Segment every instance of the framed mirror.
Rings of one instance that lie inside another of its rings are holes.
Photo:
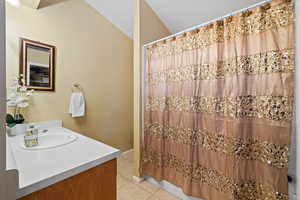
[[[21,37],[20,60],[20,65],[19,74],[24,76],[24,83],[27,88],[36,90],[37,91],[55,91],[55,46],[50,45],[30,40],[22,38]]]

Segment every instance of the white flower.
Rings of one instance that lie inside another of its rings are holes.
[[[26,92],[27,90],[27,88],[23,86],[21,87],[20,88],[21,93],[22,92]]]
[[[33,92],[30,91],[26,93],[27,98],[28,97],[33,95]]]
[[[29,103],[25,102],[23,103],[21,103],[17,104],[17,107],[22,108],[28,107],[29,105]]]
[[[10,99],[7,103],[7,106],[12,107],[18,106],[17,105],[15,101],[10,101]]]
[[[18,108],[25,108],[29,106],[30,105],[29,102],[30,98],[33,94],[33,91],[35,90],[28,90],[24,85],[24,79],[22,75],[19,76],[21,77],[15,77],[12,82],[12,84],[8,89],[9,92],[8,93],[7,106],[15,107],[15,109]]]
[[[16,84],[15,86],[11,86],[10,89],[12,91],[17,92],[18,86]]]
[[[34,91],[33,89],[31,90],[30,90],[25,94],[28,96],[32,96]]]
[[[8,95],[8,99],[15,99],[17,97],[17,93],[15,92],[13,92]]]
[[[30,99],[27,98],[29,97],[22,96],[18,96],[20,97],[17,97],[15,101],[16,101],[17,104],[22,103]]]

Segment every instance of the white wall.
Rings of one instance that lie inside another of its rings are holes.
[[[4,0],[0,0],[0,53],[0,199],[6,199],[7,197],[6,189],[5,184],[5,179],[6,155],[6,148],[5,137],[4,122],[2,118],[5,112],[5,104],[4,106],[5,98],[5,46],[4,44],[5,40],[5,21],[4,4]]]
[[[296,26],[296,87],[295,92],[296,92],[295,96],[296,108],[296,127],[297,147],[297,182],[296,180],[297,186],[297,200],[300,200],[300,159],[298,159],[300,155],[300,151],[299,147],[300,141],[300,136],[299,132],[300,128],[300,104],[299,106],[300,100],[300,68],[299,70],[300,66],[300,0],[296,0]]]
[[[5,120],[4,122],[6,111],[6,87],[5,82],[6,84],[5,59],[5,0],[0,0],[0,200],[14,200],[15,198],[18,179],[17,172],[16,170],[6,171],[6,139]]]
[[[0,170],[1,170],[5,169],[6,165],[5,160],[5,145],[4,129],[2,116],[5,114],[5,75],[6,77],[5,70],[5,19],[4,4],[3,0],[1,0],[0,3],[0,45],[1,43],[0,52],[0,118],[0,146]]]

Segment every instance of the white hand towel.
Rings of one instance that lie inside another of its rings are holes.
[[[81,117],[85,115],[85,101],[84,96],[82,92],[73,92],[70,99],[69,112],[72,116],[73,117]]]

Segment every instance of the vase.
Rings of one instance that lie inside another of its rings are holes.
[[[7,133],[9,136],[24,135],[25,134],[27,129],[27,125],[25,124],[16,124],[15,126],[10,128],[11,127],[6,126],[8,127],[6,127]]]

